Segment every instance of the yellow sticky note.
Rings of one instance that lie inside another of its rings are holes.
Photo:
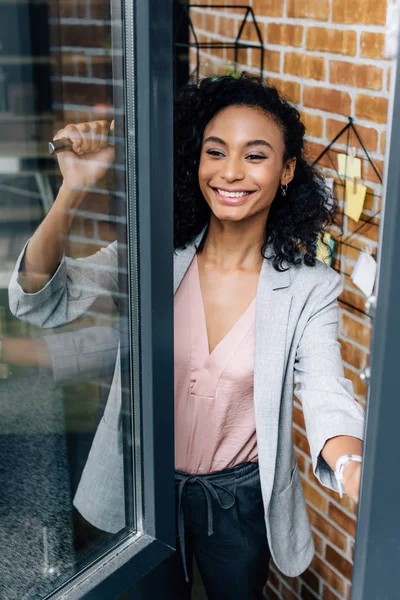
[[[338,171],[341,176],[360,179],[361,177],[361,159],[344,154],[337,154],[338,162]]]
[[[361,215],[363,210],[367,187],[357,182],[355,193],[354,190],[354,182],[348,180],[346,181],[345,202],[345,214],[357,222],[359,221]]]
[[[326,232],[323,237],[324,244],[318,236],[316,258],[321,261],[324,262],[330,266],[332,261],[332,255],[334,247],[334,241],[329,233]],[[328,248],[324,245],[327,244]]]

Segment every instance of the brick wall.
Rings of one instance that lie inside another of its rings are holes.
[[[55,131],[67,124],[100,119],[112,120],[114,114],[113,103],[110,0],[54,0],[50,4],[51,52],[54,66],[52,79],[53,101],[53,108],[55,115]],[[116,238],[116,214],[113,176],[111,172],[99,186],[88,195],[80,209],[71,229],[67,253],[72,256],[82,256],[89,255]]]
[[[384,57],[384,46],[387,6],[386,0],[379,2],[372,0],[226,0],[224,4],[253,6],[265,45],[265,75],[291,101],[298,105],[307,129],[309,157],[314,158],[331,141],[351,116],[379,171],[383,173],[386,145],[386,127],[390,81],[391,62]],[[321,487],[312,473],[301,405],[295,399],[293,435],[316,546],[316,554],[311,566],[300,578],[282,577],[273,566],[267,595],[271,600],[296,598],[333,600],[339,598],[350,598],[356,507],[352,501]],[[366,387],[359,376],[369,360],[371,320],[360,311],[365,310],[365,297],[352,283],[350,275],[361,249],[368,244],[375,253],[378,245],[379,219],[378,214],[357,236],[341,246],[342,262],[337,254],[333,266],[343,272],[344,289],[340,304],[341,343],[346,375],[353,381],[357,401],[365,405]],[[208,8],[190,9],[200,41],[232,40],[237,33],[244,11],[240,9],[213,10],[213,0],[204,1]],[[350,145],[357,147],[357,155],[361,157],[363,183],[369,187],[361,221],[369,220],[380,208],[382,187],[354,137],[350,136]],[[232,69],[233,54],[231,50],[201,51],[201,75],[223,73]],[[258,49],[246,49],[239,52],[239,70],[256,70],[259,64]],[[336,153],[346,150],[346,138],[342,135],[329,157],[321,161],[327,175],[335,174],[331,167],[337,162]],[[344,238],[356,230],[361,224],[344,217],[342,224]],[[248,24],[243,33],[243,39],[256,42],[254,27]],[[339,201],[343,198],[343,187],[334,186]],[[190,50],[191,65],[194,66],[194,51]],[[223,4],[222,0],[216,0],[214,4]]]

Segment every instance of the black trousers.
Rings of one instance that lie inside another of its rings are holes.
[[[193,475],[176,471],[177,553],[164,563],[158,573],[159,587],[158,598],[167,600],[190,600],[191,594],[194,555],[203,581],[208,600],[263,600],[263,587],[267,581],[270,555],[266,533],[258,467],[258,463],[245,463],[232,468],[205,475]]]

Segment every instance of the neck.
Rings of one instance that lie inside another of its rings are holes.
[[[251,222],[248,220],[238,222],[220,221],[212,214],[210,220],[207,235],[202,253],[202,257],[203,261],[210,262],[222,270],[247,270],[260,269],[263,259],[261,254],[261,250],[265,239],[265,219],[258,219]]]

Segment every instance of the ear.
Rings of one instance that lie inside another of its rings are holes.
[[[288,159],[285,164],[282,171],[281,180],[281,184],[283,185],[287,185],[293,180],[295,172],[296,164],[296,157],[293,158],[289,159]]]

